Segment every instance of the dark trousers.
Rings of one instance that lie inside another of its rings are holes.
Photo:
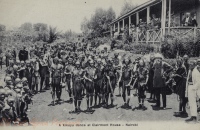
[[[49,88],[49,77],[41,77],[40,87],[40,91],[41,91],[44,83],[45,83],[45,88]]]
[[[30,78],[28,78],[28,83],[30,91],[31,90],[33,90],[32,87],[33,89],[32,84],[32,77]]]
[[[2,70],[3,61],[3,58],[1,56],[0,59],[0,64]]]
[[[181,97],[179,96],[180,101],[179,104],[179,109],[180,113],[181,111],[186,112],[186,110],[187,98],[185,96]]]
[[[68,89],[69,96],[71,99],[72,95],[72,91],[70,83],[70,80],[68,78],[66,81]]]
[[[9,59],[10,58],[6,57],[6,67],[10,66],[9,65]]]
[[[60,77],[56,78],[52,78],[52,86],[54,96],[56,92],[57,99],[58,98],[59,100],[61,98],[62,90],[62,86],[60,85],[61,79]]]
[[[155,93],[157,101],[156,99],[156,105],[160,107],[161,103],[160,102],[160,95],[162,95],[163,107],[166,107],[166,94],[164,90],[163,89],[165,88],[155,88]]]

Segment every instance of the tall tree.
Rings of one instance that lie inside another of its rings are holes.
[[[33,31],[32,23],[25,23],[21,25],[20,28],[22,30],[27,31],[31,32],[29,31]]]
[[[124,0],[124,5],[123,5],[121,10],[120,15],[121,16],[127,13],[133,9],[137,6],[137,4],[133,4],[132,1],[128,0]]]
[[[90,31],[91,27],[90,22],[85,16],[83,20],[81,23],[81,30],[83,34],[84,35],[88,35]]]
[[[0,32],[3,31],[5,31],[6,30],[6,26],[1,24],[0,25]]]
[[[49,30],[48,29],[48,28],[47,24],[41,23],[37,23],[33,25],[34,31],[41,31],[41,32]]]
[[[50,26],[49,29],[49,38],[48,43],[50,43],[54,42],[57,38],[59,34],[59,32],[58,32],[56,27],[54,27]]]
[[[109,28],[108,24],[116,17],[115,13],[111,7],[107,10],[103,10],[102,8],[97,8],[95,11],[94,16],[93,14],[90,20],[87,20],[85,17],[81,25],[81,29],[83,32],[84,33],[90,36],[93,35],[91,36],[97,37],[102,36],[103,32],[108,30]]]
[[[67,41],[69,41],[73,42],[73,40],[77,38],[78,34],[70,30],[69,30],[65,32],[64,35],[64,36]]]
[[[48,40],[48,35],[49,33],[47,24],[41,23],[37,23],[33,25],[33,30],[34,28],[35,33],[37,36],[36,37],[36,41],[40,41],[41,40],[45,42],[49,41]]]

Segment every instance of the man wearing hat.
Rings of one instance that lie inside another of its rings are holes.
[[[25,78],[25,73],[26,65],[24,61],[21,61],[21,66],[19,70],[18,69],[19,73],[19,77],[21,80],[24,76]]]
[[[13,81],[11,77],[10,76],[6,76],[4,80],[5,80],[6,86],[8,86],[13,85]]]
[[[14,61],[16,60],[16,52],[15,47],[12,47],[12,49],[11,54]]]
[[[25,46],[23,46],[23,50],[20,50],[19,53],[18,57],[19,55],[19,59],[20,61],[24,61],[25,62],[28,58],[28,51],[27,51]]]
[[[191,118],[187,119],[186,122],[196,122],[197,120],[197,98],[200,98],[200,57],[197,61],[197,65],[195,66],[194,63],[190,65],[191,67],[189,68],[191,68],[188,74],[187,84],[185,85],[187,85],[186,90],[186,96],[188,96],[188,98],[190,109]],[[193,67],[194,65],[195,67]]]
[[[18,115],[16,111],[16,107],[15,109],[14,104],[15,101],[13,97],[9,97],[7,100],[7,104],[3,109],[3,113],[2,111],[3,115],[4,121],[6,125],[10,126],[15,124],[16,122],[17,124],[16,120],[17,122]]]
[[[4,122],[3,123],[3,118],[2,111],[5,106],[5,100],[4,102],[6,93],[5,89],[3,89],[3,86],[1,86],[0,91],[0,126],[3,126]]]
[[[6,59],[6,67],[10,66],[9,65],[9,61],[12,56],[11,57],[11,53],[10,49],[8,49],[5,55]]]
[[[3,118],[2,111],[5,106],[5,101],[4,103],[6,91],[2,88],[0,88],[0,126],[3,126],[4,122],[3,123]],[[2,87],[2,86],[1,85],[1,87]]]
[[[182,25],[185,26],[191,26],[192,24],[192,20],[191,16],[189,12],[187,12],[185,17],[182,22]]]
[[[148,88],[148,90],[150,93],[150,99],[147,101],[151,102],[155,102],[156,101],[155,98],[155,93],[153,87],[153,81],[154,71],[153,67],[154,61],[155,59],[153,58],[155,58],[154,55],[150,55],[150,61],[148,70],[149,72]]]
[[[183,58],[183,66],[186,68],[187,74],[189,70],[189,65],[188,61],[189,59],[188,55],[184,55]]]
[[[160,109],[160,94],[162,94],[163,105],[163,109],[166,109],[166,87],[165,82],[166,76],[169,72],[173,70],[173,67],[171,66],[167,63],[161,60],[163,59],[161,54],[157,53],[156,55],[155,53],[155,61],[153,66],[154,70],[153,85],[153,86],[155,89],[155,93],[157,101],[156,102],[155,109]]]

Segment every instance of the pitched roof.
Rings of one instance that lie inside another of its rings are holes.
[[[149,6],[152,5],[160,3],[162,0],[150,0],[146,2],[138,6],[137,6],[130,11],[123,15],[112,21],[109,25],[114,23],[126,17],[128,17],[128,16],[137,12],[140,10],[144,9],[144,8]]]

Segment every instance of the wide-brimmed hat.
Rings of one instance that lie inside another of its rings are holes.
[[[163,57],[160,53],[156,53],[154,56],[155,59],[163,59]]]

